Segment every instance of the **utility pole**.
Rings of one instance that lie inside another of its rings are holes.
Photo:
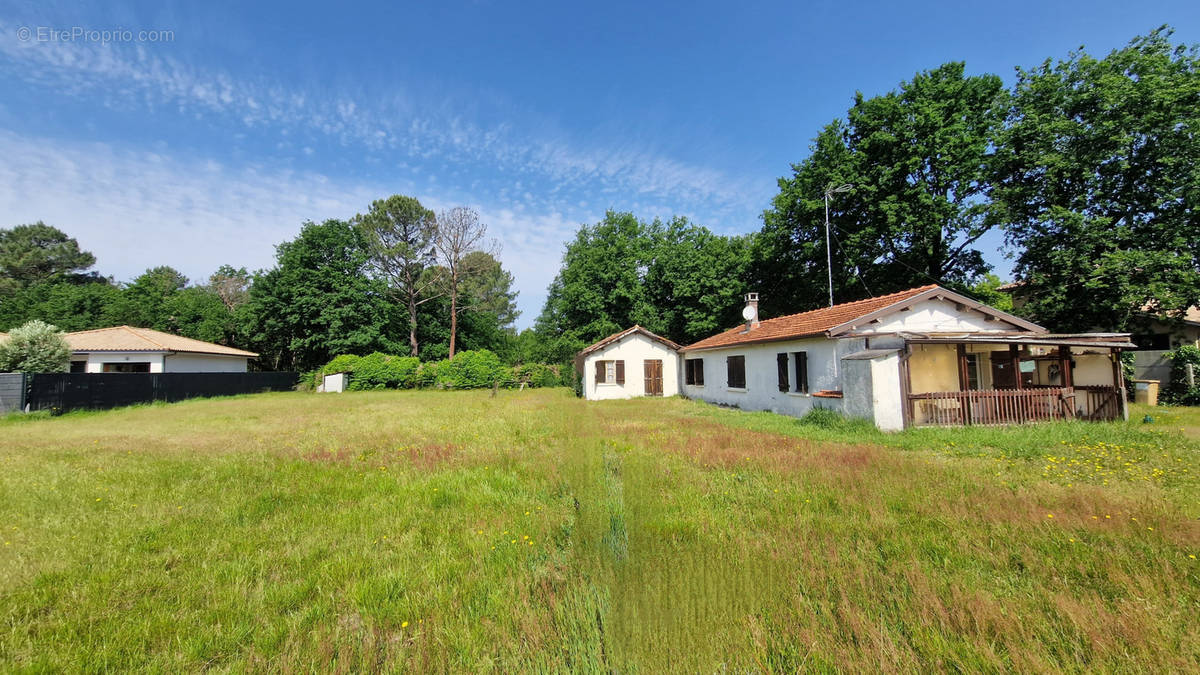
[[[830,234],[829,201],[832,194],[839,193],[844,193],[849,191],[853,188],[852,184],[847,183],[835,187],[832,183],[827,186],[824,194],[825,200],[825,226],[827,259],[829,306],[832,307],[834,304],[832,280],[832,262],[830,242]]]

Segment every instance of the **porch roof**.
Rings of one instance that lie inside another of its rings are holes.
[[[938,334],[901,333],[897,335],[910,343],[957,344],[961,343],[1034,345],[1076,347],[1095,347],[1117,349],[1133,349],[1137,347],[1130,340],[1130,333],[1085,333],[1063,334],[1019,334],[1007,333]]]

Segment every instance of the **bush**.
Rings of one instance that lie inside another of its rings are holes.
[[[489,350],[459,351],[452,360],[439,362],[437,376],[438,385],[445,388],[464,389],[492,387],[495,383],[502,387],[511,386],[514,382],[513,372],[502,364],[498,356]]]
[[[529,387],[533,388],[562,386],[558,367],[539,363],[520,364],[514,368],[515,381],[518,385],[523,382]]]
[[[72,350],[65,339],[64,333],[55,326],[39,320],[33,320],[13,329],[8,338],[0,343],[0,372],[48,373],[53,372],[68,372]]]
[[[416,387],[427,388],[437,385],[439,369],[443,361],[428,361],[420,364],[415,375]]]
[[[1164,392],[1163,396],[1164,402],[1180,405],[1200,405],[1200,349],[1193,345],[1186,345],[1164,355],[1172,361],[1171,378]],[[1189,387],[1187,380],[1187,367],[1190,363],[1192,367],[1195,383]]]
[[[415,357],[399,357],[378,352],[361,358],[355,363],[348,387],[351,390],[361,390],[395,388],[411,388],[415,386],[415,375],[421,362]]]
[[[361,357],[355,355],[343,354],[335,357],[324,366],[315,371],[313,378],[314,386],[319,386],[322,382],[325,375],[342,372],[353,373],[356,366]]]

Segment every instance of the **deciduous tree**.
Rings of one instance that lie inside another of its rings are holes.
[[[1010,123],[1000,142],[1001,178],[995,189],[1010,243],[1020,251],[1015,268],[1025,300],[1023,311],[1052,329],[1068,331],[1092,329],[1130,330],[1147,317],[1147,310],[1179,319],[1188,306],[1200,303],[1200,53],[1196,46],[1172,45],[1170,29],[1163,27],[1100,59],[1078,50],[1062,60],[1019,71]]]

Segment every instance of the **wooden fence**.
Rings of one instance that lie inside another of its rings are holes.
[[[1079,387],[1041,387],[1022,389],[951,391],[914,394],[908,396],[909,418],[914,426],[981,425],[996,425],[1074,419],[1102,420],[1119,418],[1122,414],[1119,389],[1109,386],[1083,386]]]

